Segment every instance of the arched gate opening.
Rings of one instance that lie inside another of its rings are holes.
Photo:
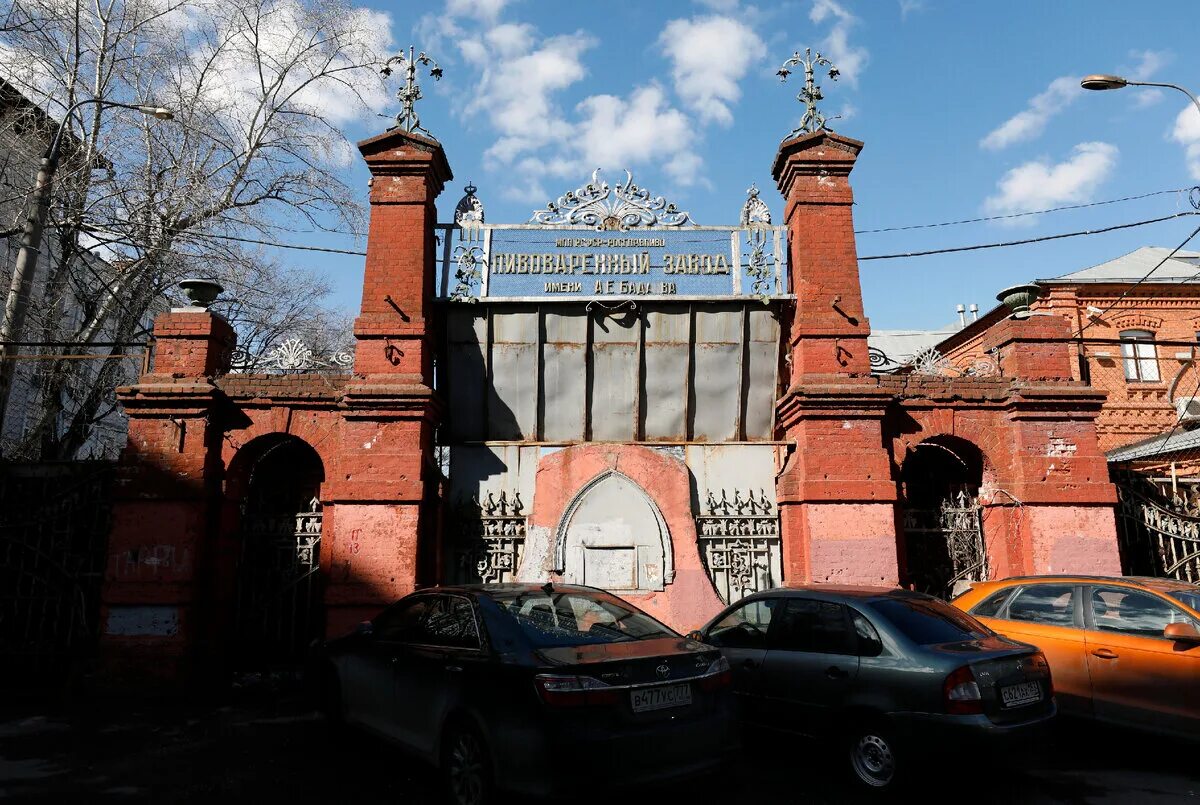
[[[903,506],[902,584],[933,595],[950,598],[964,583],[987,578],[987,555],[983,538],[981,510],[978,498],[984,472],[984,459],[980,450],[967,441],[952,437],[933,437],[918,444],[904,460],[901,470]]]
[[[325,477],[322,462],[313,448],[295,436],[265,437],[262,444],[246,445],[250,453],[245,465],[239,527],[235,595],[233,660],[241,670],[295,667],[301,663],[312,640],[322,636],[324,623],[320,577],[320,550],[323,522],[318,490]]]

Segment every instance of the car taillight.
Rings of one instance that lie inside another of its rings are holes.
[[[1053,698],[1054,692],[1052,673],[1048,662],[1043,652],[1039,652],[1031,656],[1034,666],[1045,673],[1045,693],[1047,698]]]
[[[534,677],[535,687],[542,701],[549,706],[560,707],[576,707],[614,704],[619,701],[618,692],[605,683],[592,677],[585,676],[541,674]]]
[[[964,715],[984,713],[981,692],[970,666],[964,666],[951,673],[945,680],[943,685],[944,699],[947,713]]]
[[[712,691],[726,688],[732,685],[733,679],[731,667],[727,659],[722,656],[712,662],[699,682],[700,689],[707,691]]]

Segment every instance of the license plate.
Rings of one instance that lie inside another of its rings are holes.
[[[631,692],[631,699],[633,712],[642,712],[690,705],[692,701],[690,685],[686,684],[638,689]]]
[[[1000,692],[1004,707],[1014,707],[1034,703],[1040,701],[1042,697],[1041,686],[1036,682],[1028,682],[1019,684],[1001,687]]]

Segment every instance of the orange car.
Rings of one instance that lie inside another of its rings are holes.
[[[999,581],[979,582],[951,602],[1003,635],[1038,646],[1046,655],[1053,674],[1060,712],[1200,739],[1200,588],[1174,580],[1158,578],[1067,576],[1016,577]]]

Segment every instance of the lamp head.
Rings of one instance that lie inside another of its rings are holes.
[[[136,108],[144,114],[150,115],[160,120],[170,120],[174,119],[174,115],[172,111],[166,108],[147,105],[140,105]]]
[[[1116,75],[1098,74],[1093,74],[1083,78],[1080,83],[1081,87],[1088,90],[1109,90],[1124,88],[1128,83],[1127,79]]]

